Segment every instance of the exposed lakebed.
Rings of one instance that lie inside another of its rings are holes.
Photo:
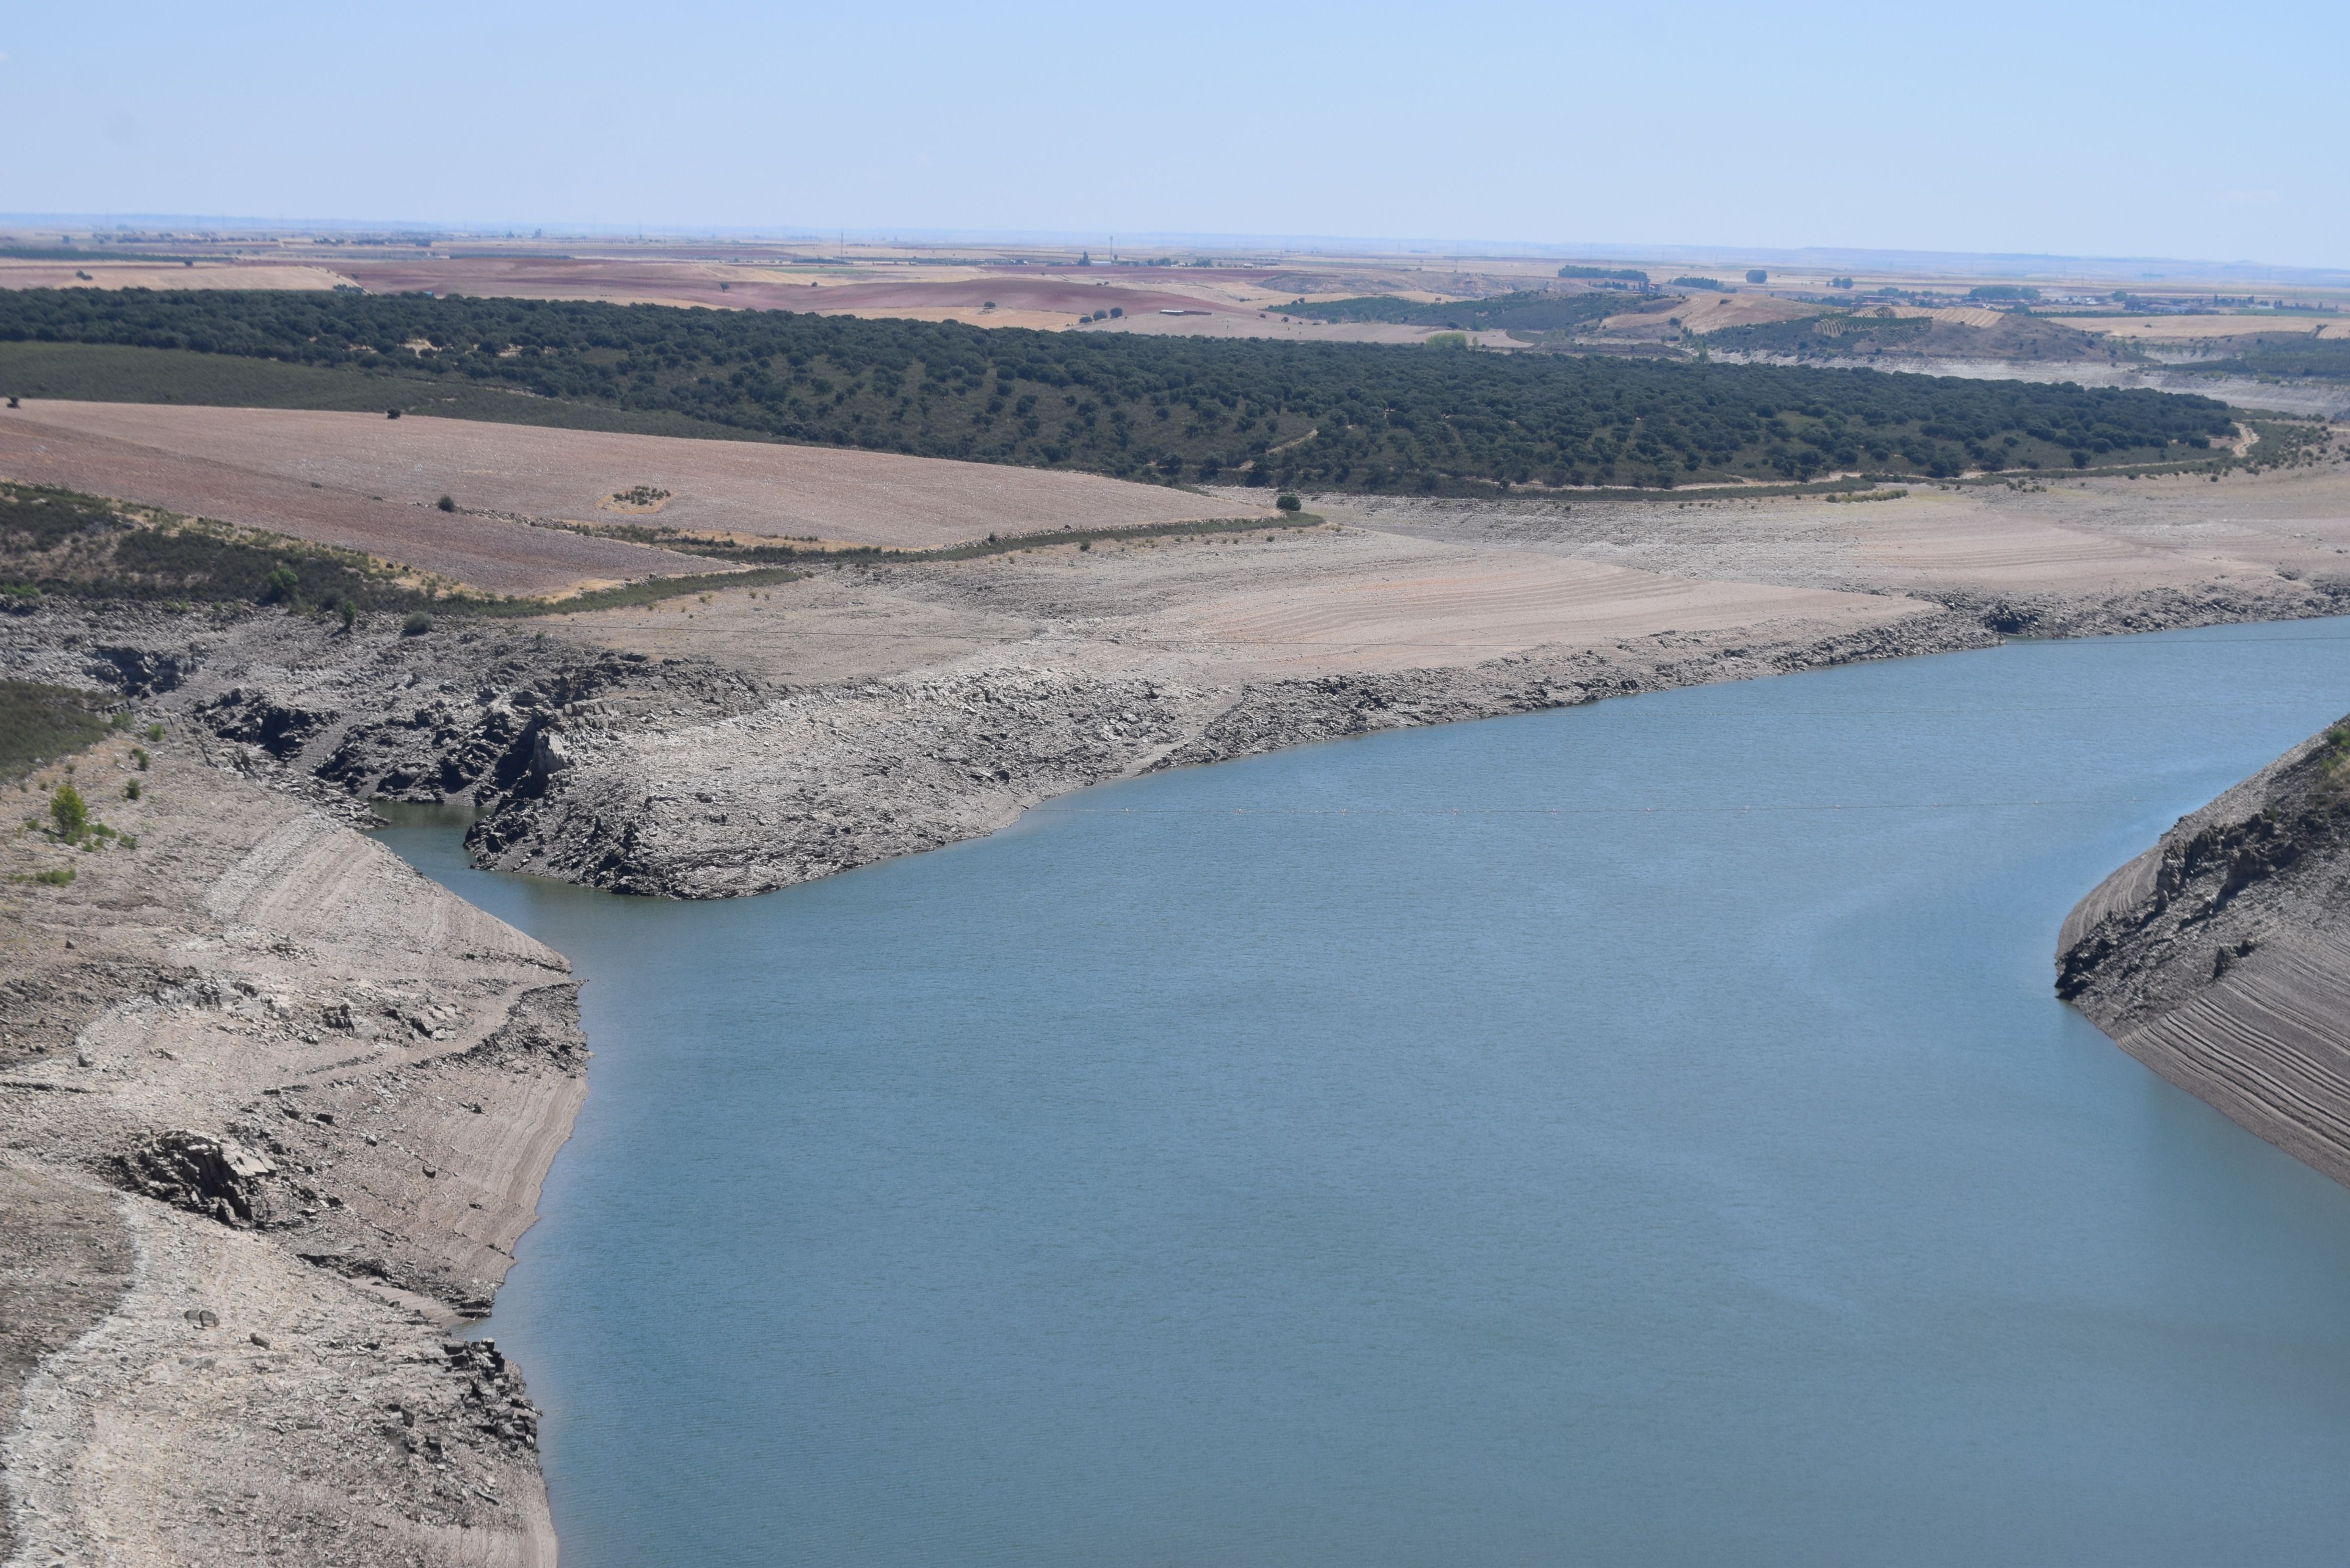
[[[490,1325],[546,1407],[546,1466],[569,1565],[681,1564],[2321,1563],[2338,1558],[2340,1478],[2350,1471],[2350,1195],[2158,1079],[2052,997],[2052,942],[2073,900],[2175,819],[2350,706],[2350,623],[2324,621],[2008,648],[1677,692],[1303,750],[1073,794],[993,837],[733,903],[636,900],[469,869],[448,827],[395,828],[386,841],[452,888],[569,954],[584,979],[593,1090]]]

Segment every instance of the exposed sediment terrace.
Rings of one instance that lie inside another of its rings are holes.
[[[226,748],[190,725],[136,766],[128,735],[79,754],[73,774],[102,819],[139,841],[83,853],[26,833],[0,842],[0,1397],[18,1417],[1,1446],[0,1556],[12,1563],[552,1563],[555,1551],[526,1391],[493,1346],[448,1337],[487,1310],[587,1087],[573,985],[562,957],[443,890],[327,814],[224,768]],[[63,888],[15,879],[68,865],[77,876]]]
[[[2073,909],[2058,937],[2058,991],[2142,1062],[2269,1141],[2344,1182],[2350,1182],[2350,729],[2338,725],[2311,739],[2172,827],[2157,844],[2112,874]]]
[[[472,844],[483,863],[639,893],[712,898],[756,892],[994,830],[1039,800],[1108,779],[1382,729],[1520,712],[1679,685],[1981,645],[2001,635],[2080,635],[2333,613],[2350,601],[2350,526],[2338,478],[2303,475],[2262,483],[1921,494],[1861,505],[1813,502],[1558,507],[1391,501],[1335,504],[1333,528],[1048,547],[954,562],[838,566],[798,583],[525,622],[455,622],[415,639],[269,611],[226,618],[57,607],[0,620],[0,666],[45,680],[113,684],[234,742],[253,776],[319,800],[465,798],[485,812]]]

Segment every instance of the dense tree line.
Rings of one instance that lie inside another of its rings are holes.
[[[2204,445],[2231,428],[2221,402],[2149,391],[1777,367],[1660,363],[1555,355],[1440,352],[1411,347],[988,329],[957,324],[575,302],[279,292],[0,291],[0,340],[113,344],[250,357],[432,382],[461,381],[632,410],[669,410],[754,437],[1150,477],[1457,494],[1519,483],[1665,486],[1721,478],[1804,479],[1838,469],[1932,475],[2106,458],[2137,462]]]

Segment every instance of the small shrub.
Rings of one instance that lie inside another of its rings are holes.
[[[427,634],[432,629],[433,622],[430,615],[421,610],[411,610],[404,618],[401,628],[401,635],[411,637]]]
[[[263,603],[294,603],[299,588],[299,576],[290,566],[280,565],[272,569],[265,579],[260,598]]]
[[[1284,512],[1295,513],[1302,509],[1302,500],[1296,493],[1284,492],[1277,497],[1276,505],[1278,509]]]
[[[163,725],[160,722],[151,722],[146,729],[146,738],[151,742],[160,742],[163,737]],[[142,760],[141,766],[146,765]]]
[[[68,885],[75,880],[76,873],[74,867],[68,867],[35,873],[17,878],[22,881],[58,887]]]
[[[353,600],[346,595],[338,603],[337,610],[343,629],[347,632],[353,630],[358,616],[358,607]]]
[[[139,846],[139,840],[136,835],[126,833],[119,835],[118,841],[121,847],[130,850],[136,850]]]
[[[141,786],[140,781],[133,779],[126,783],[123,791],[125,800],[135,801],[141,797]]]
[[[1078,547],[1081,552],[1089,552],[1092,547],[1092,541],[1088,539],[1080,541]]]
[[[66,842],[79,841],[88,830],[89,820],[87,804],[78,789],[70,783],[59,784],[52,795],[49,806],[56,836]]]
[[[151,764],[151,755],[142,747],[133,747],[131,753],[138,768],[140,772],[149,771]]]
[[[456,505],[452,496],[448,494],[442,494],[435,504],[438,509],[444,513],[455,513]]]

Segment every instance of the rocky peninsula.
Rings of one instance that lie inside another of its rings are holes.
[[[2270,1142],[2339,1180],[2350,1183],[2350,718],[2309,739],[2168,830],[2158,843],[2112,874],[2073,909],[2059,936],[2057,990],[2137,1058]]]

